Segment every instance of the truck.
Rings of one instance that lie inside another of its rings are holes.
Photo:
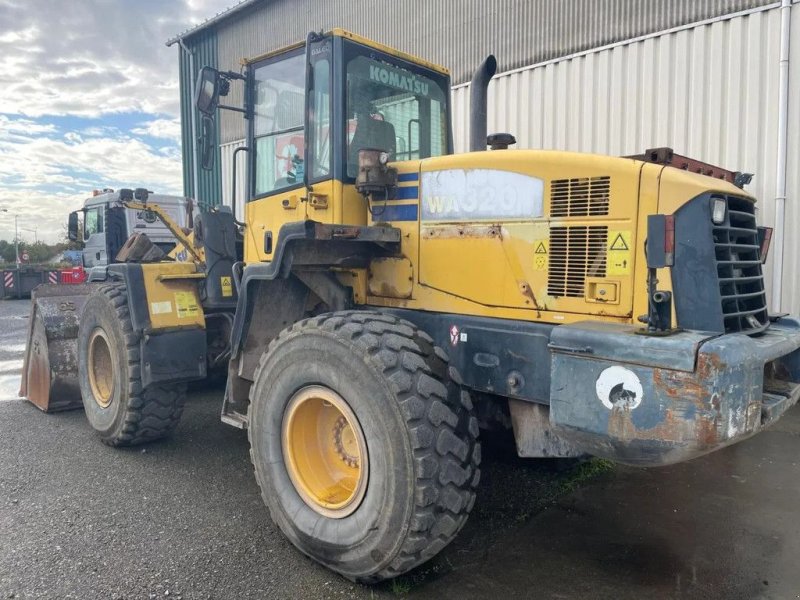
[[[458,534],[473,507],[481,477],[481,436],[492,436],[492,423],[509,423],[520,457],[596,456],[625,464],[652,467],[688,460],[752,436],[780,418],[800,396],[800,320],[768,311],[762,264],[768,252],[769,231],[756,223],[756,201],[733,172],[655,151],[631,158],[515,148],[511,133],[487,133],[487,86],[497,67],[491,55],[477,68],[471,84],[470,152],[454,154],[449,73],[444,67],[336,28],[270,54],[244,61],[241,73],[204,67],[198,73],[194,103],[201,116],[198,154],[205,169],[213,166],[215,121],[219,110],[234,109],[246,120],[247,203],[243,215],[222,207],[199,213],[190,235],[177,234],[187,260],[141,260],[141,252],[106,268],[104,280],[89,284],[80,306],[56,288],[37,298],[21,394],[37,396],[43,409],[73,393],[102,442],[117,447],[168,437],[180,420],[188,382],[205,378],[211,353],[228,367],[220,419],[247,432],[255,475],[271,518],[300,551],[350,580],[371,583],[398,576],[432,558]],[[125,198],[127,208],[154,210],[170,223],[142,189]],[[221,104],[233,85],[244,87],[243,106]],[[214,322],[231,324],[225,335],[210,334]]]
[[[79,242],[82,246],[81,258],[83,267],[88,270],[97,267],[103,267],[113,261],[117,253],[129,236],[137,232],[145,233],[152,242],[166,254],[172,251],[176,244],[175,238],[165,225],[158,219],[152,210],[137,210],[125,208],[120,199],[120,192],[110,188],[95,190],[91,196],[85,200],[81,209],[70,213],[68,223],[68,235],[70,240]],[[168,213],[174,222],[180,227],[191,227],[194,207],[193,199],[178,196],[159,194],[151,194],[150,199]]]

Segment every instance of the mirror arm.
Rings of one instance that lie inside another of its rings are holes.
[[[239,112],[245,114],[247,113],[246,109],[242,108],[219,104],[217,107],[218,109],[222,109],[234,111]]]

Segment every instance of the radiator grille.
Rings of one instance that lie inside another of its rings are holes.
[[[554,227],[550,228],[548,283],[548,295],[555,297],[584,297],[585,277],[604,277],[606,273],[606,255],[608,232],[607,226],[571,226],[569,227]]]
[[[723,318],[726,332],[742,332],[753,333],[766,329],[768,322],[766,300],[760,255],[754,205],[751,201],[733,196],[725,197],[727,203],[727,213],[724,225],[715,226],[713,230]]]
[[[551,204],[550,213],[552,217],[599,216],[608,214],[609,207],[610,177],[602,175],[602,177],[553,180],[551,184]]]

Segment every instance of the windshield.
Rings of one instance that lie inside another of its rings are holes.
[[[423,71],[402,61],[390,62],[391,57],[382,57],[371,49],[369,56],[352,52],[346,53],[346,123],[347,145],[347,176],[354,177],[357,173],[358,150],[365,148],[382,149],[390,154],[390,161],[426,158],[446,154],[448,149],[447,112],[447,79],[427,70]]]

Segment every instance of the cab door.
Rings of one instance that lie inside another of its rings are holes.
[[[84,266],[88,268],[99,265],[107,264],[108,259],[106,251],[106,241],[104,229],[104,217],[105,207],[101,205],[85,209],[84,215],[84,241],[83,258]]]
[[[251,117],[248,122],[249,156],[249,201],[245,211],[248,235],[245,241],[245,262],[270,261],[277,245],[280,228],[286,223],[306,220],[307,215],[306,190],[304,186],[305,152],[305,79],[304,48],[298,48],[249,65],[248,92],[250,97]]]

